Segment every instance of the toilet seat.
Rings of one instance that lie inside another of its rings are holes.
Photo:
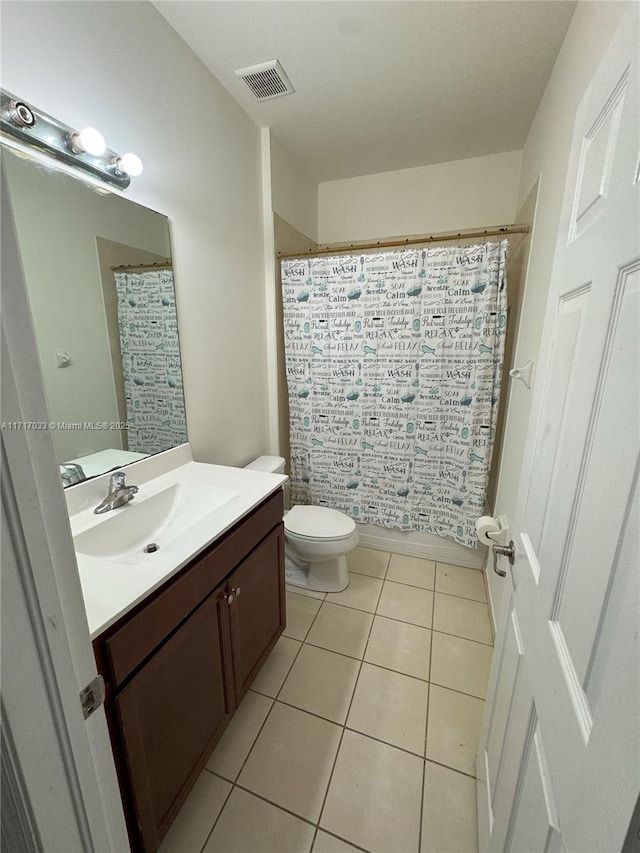
[[[349,539],[357,529],[354,521],[342,512],[325,507],[300,505],[295,505],[284,517],[285,532],[294,538],[303,541],[331,540],[336,541]]]

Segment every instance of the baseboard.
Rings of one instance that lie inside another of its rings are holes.
[[[477,549],[471,549],[432,534],[400,531],[383,528],[375,525],[357,524],[361,546],[401,554],[482,570],[485,559],[486,548],[481,546]]]

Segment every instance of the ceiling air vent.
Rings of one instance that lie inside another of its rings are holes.
[[[272,60],[260,64],[236,70],[234,74],[243,78],[250,89],[258,100],[270,99],[296,92],[278,60]]]

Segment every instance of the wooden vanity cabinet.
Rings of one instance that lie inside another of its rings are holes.
[[[236,709],[285,626],[284,575],[284,549],[282,492],[270,497],[162,587],[93,642],[99,669],[108,688],[105,706],[132,849],[155,852]]]
[[[265,660],[276,639],[280,636],[284,627],[283,584],[284,577],[277,576],[274,572],[261,571],[259,566],[283,564],[284,540],[282,527],[268,535],[261,543],[237,568],[230,577],[229,582],[234,600],[228,611],[231,631],[231,645],[235,694],[238,703],[246,693]]]

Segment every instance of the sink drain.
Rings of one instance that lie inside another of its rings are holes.
[[[150,543],[144,547],[143,550],[144,553],[152,553],[156,552],[159,548],[159,545],[155,543]]]

